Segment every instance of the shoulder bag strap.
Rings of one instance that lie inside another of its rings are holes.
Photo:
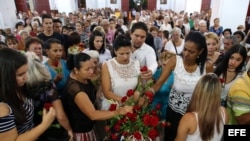
[[[175,43],[172,41],[173,44],[176,52],[176,55],[179,55],[177,51]]]

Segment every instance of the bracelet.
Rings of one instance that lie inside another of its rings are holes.
[[[155,91],[151,86],[148,90],[151,91],[155,96]]]

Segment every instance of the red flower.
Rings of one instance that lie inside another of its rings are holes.
[[[142,138],[142,137],[141,133],[137,131],[137,133],[136,131],[133,135],[137,140],[141,140]]]
[[[143,121],[144,125],[145,125],[149,126],[151,122],[151,120],[150,115],[146,114],[145,116],[144,114]]]
[[[222,78],[219,78],[219,80],[222,84],[223,83],[226,81]]]
[[[114,127],[115,130],[118,131],[120,130],[120,125],[118,124],[117,123]]]
[[[44,102],[44,107],[48,112],[51,106],[52,108],[52,104],[48,102],[47,102],[45,104]]]
[[[155,139],[159,134],[156,129],[152,129],[148,132],[148,136],[152,139]]]
[[[161,126],[164,127],[169,127],[171,124],[168,122],[163,121],[162,123],[161,121]]]
[[[159,104],[158,105],[157,103],[156,108],[158,111],[161,107],[161,105]]]
[[[56,61],[56,63],[55,61],[53,65],[56,67],[58,67],[59,63],[59,61]]]
[[[109,132],[110,131],[110,127],[107,125],[106,124],[105,128],[104,128],[106,132]]]
[[[139,69],[141,70],[139,71],[144,72],[148,70],[147,66],[144,66]]]
[[[127,96],[129,97],[133,95],[134,95],[134,90],[133,89],[129,89],[127,92]]]
[[[152,116],[151,119],[151,126],[155,127],[156,126],[158,125],[159,121],[159,117],[157,116]]]
[[[123,96],[125,97],[122,97],[121,102],[123,102],[121,103],[126,102],[127,98],[127,96]]]
[[[117,104],[111,104],[109,108],[109,111],[115,111],[117,106]]]
[[[117,138],[117,135],[115,134],[111,134],[111,138],[114,140],[118,139]]]
[[[140,111],[141,109],[142,108],[138,105],[134,105],[136,106],[133,106],[133,111],[136,112]]]

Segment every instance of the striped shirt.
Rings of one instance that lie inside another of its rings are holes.
[[[23,106],[24,110],[25,108],[26,114],[25,112],[26,118],[28,120],[21,125],[16,125],[15,121],[15,117],[11,108],[8,106],[10,110],[10,114],[4,117],[0,117],[0,133],[9,131],[10,130],[16,127],[19,134],[21,134],[27,131],[32,129],[34,125],[33,123],[34,109],[33,103],[31,99],[26,98],[24,103]]]
[[[16,127],[14,119],[15,118],[13,113],[12,110],[9,105],[5,104],[9,107],[10,112],[7,116],[1,117],[0,118],[0,133],[2,133],[10,130]],[[2,102],[0,102],[0,103],[4,103]]]

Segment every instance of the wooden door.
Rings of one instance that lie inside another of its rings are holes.
[[[46,10],[49,14],[51,10],[50,11],[49,0],[34,0],[34,9],[37,11],[39,11],[37,12],[41,14],[43,10]]]
[[[122,11],[126,11],[129,12],[129,0],[122,0],[121,3],[122,1],[121,5],[121,9]]]
[[[201,9],[201,11],[206,11],[210,9],[211,1],[212,0],[202,0]]]
[[[26,1],[27,0],[15,0],[15,4],[16,6],[17,12],[22,11],[23,12],[27,12],[28,11],[28,7]]]
[[[156,0],[147,0],[147,10],[151,10],[151,11],[156,9]]]

